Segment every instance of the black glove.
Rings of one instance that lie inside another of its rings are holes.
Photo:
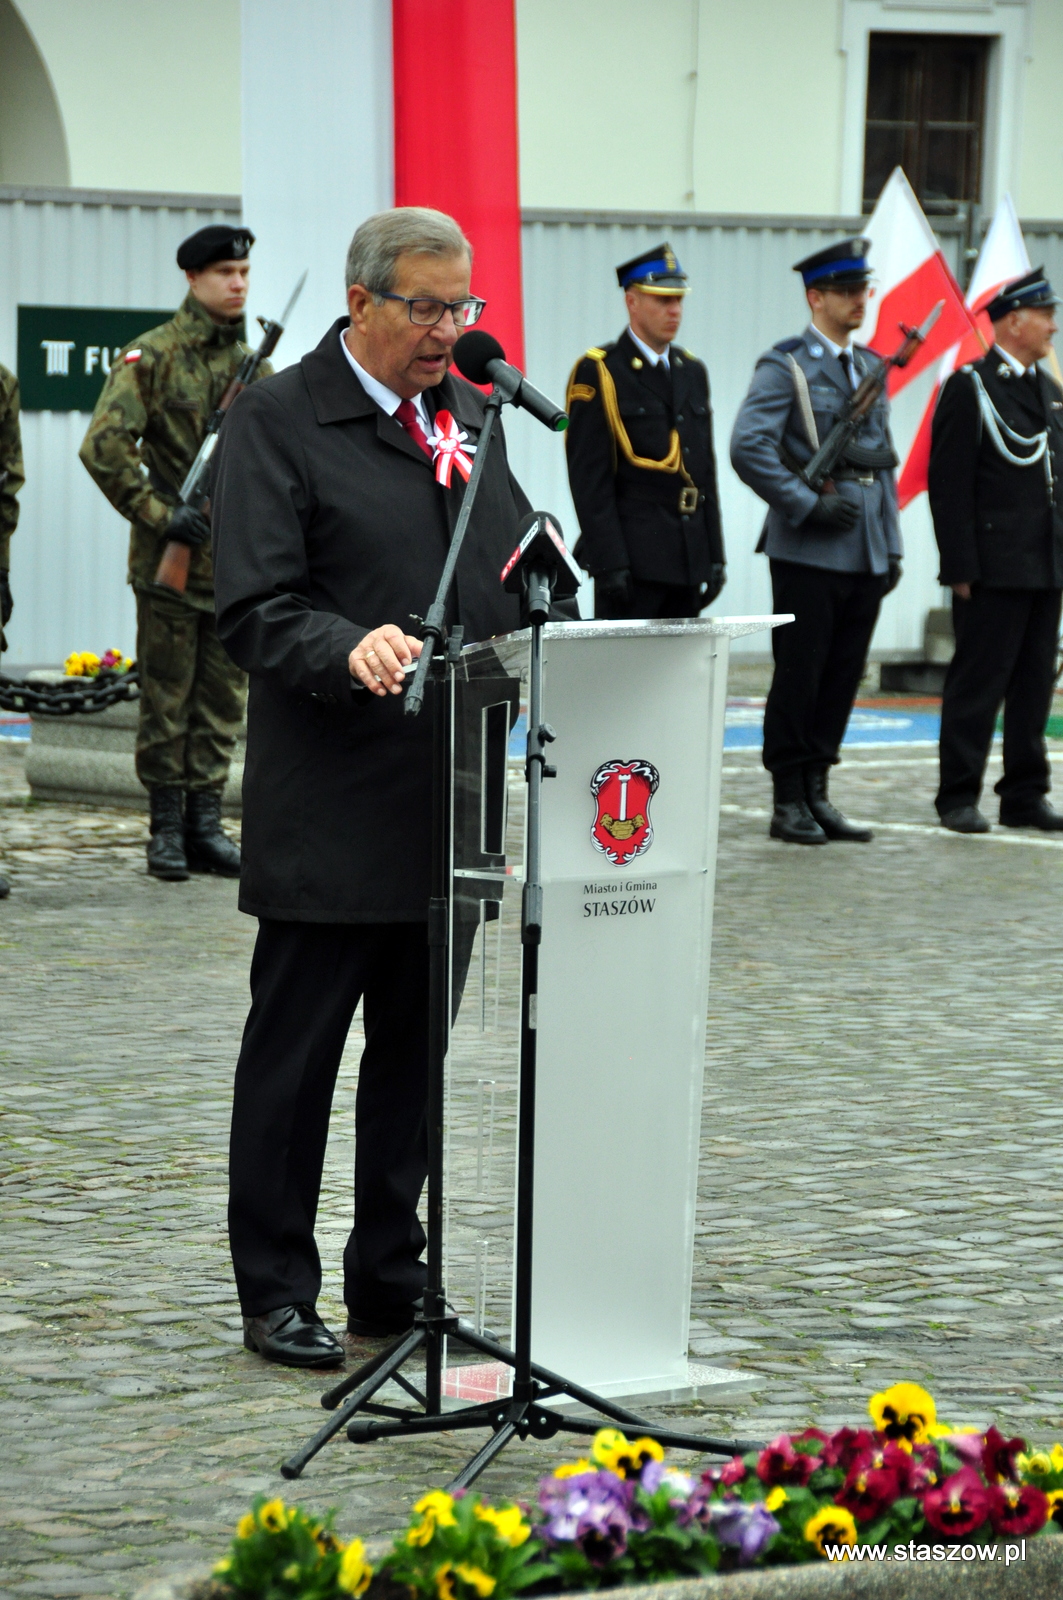
[[[10,588],[9,579],[9,571],[5,569],[0,569],[0,626],[6,625],[12,615],[13,607],[13,599]]]
[[[888,559],[888,575],[883,594],[889,594],[897,587],[902,575],[902,566],[900,557],[891,555]]]
[[[701,585],[700,599],[702,605],[710,604],[718,597],[726,581],[726,566],[722,563],[713,563],[711,566],[709,579]]]
[[[190,505],[178,504],[164,533],[167,539],[196,548],[208,542],[211,536],[210,524],[205,516]]]
[[[840,533],[853,529],[859,518],[859,508],[855,503],[836,494],[821,494],[818,499],[816,505],[805,520],[804,527],[830,533]]]
[[[633,594],[633,582],[630,570],[622,568],[601,573],[595,576],[595,587],[600,598],[611,604],[623,605],[631,601]]]

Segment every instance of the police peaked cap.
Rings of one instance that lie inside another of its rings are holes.
[[[1012,311],[1027,308],[1050,308],[1059,303],[1045,275],[1044,268],[1040,267],[1006,285],[986,307],[990,320],[996,322]]]
[[[637,288],[651,294],[671,296],[686,294],[689,288],[687,277],[680,265],[669,243],[663,243],[616,268],[618,283],[622,289]]]
[[[224,260],[246,260],[256,238],[247,227],[224,224],[213,224],[202,228],[185,239],[178,248],[176,260],[178,267],[184,270],[199,270],[213,263]]]
[[[828,288],[838,286],[866,284],[871,276],[867,258],[871,243],[869,238],[857,236],[845,239],[815,253],[794,264],[793,270],[801,274],[805,287]]]

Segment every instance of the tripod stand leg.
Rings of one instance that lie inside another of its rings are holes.
[[[352,1376],[355,1381],[364,1373],[368,1373],[363,1382],[353,1389],[348,1400],[312,1438],[281,1465],[281,1475],[287,1479],[297,1478],[311,1459],[322,1449],[325,1444],[349,1422],[352,1417],[425,1341],[424,1328],[415,1328],[410,1334],[364,1366],[360,1371]],[[323,1396],[323,1403],[338,1397],[337,1389]]]
[[[517,1430],[514,1422],[506,1422],[465,1465],[446,1486],[446,1492],[453,1493],[457,1490],[467,1488],[516,1435]]]

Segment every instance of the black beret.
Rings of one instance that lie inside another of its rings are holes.
[[[245,226],[226,224],[214,224],[202,228],[185,239],[178,248],[176,260],[178,267],[184,270],[199,270],[217,261],[246,259],[255,240],[255,236]]]

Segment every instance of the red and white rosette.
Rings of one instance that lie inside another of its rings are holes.
[[[468,443],[468,434],[460,429],[452,414],[444,409],[438,412],[435,419],[436,431],[428,437],[428,443],[432,447],[437,483],[449,488],[454,467],[467,482],[473,466],[471,455],[477,447]]]

